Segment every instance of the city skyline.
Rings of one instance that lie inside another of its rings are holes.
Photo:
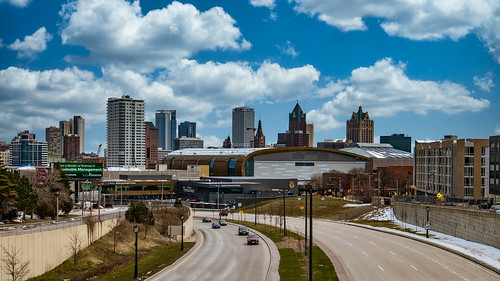
[[[277,134],[288,129],[288,113],[298,100],[310,123],[314,124],[315,143],[327,139],[345,139],[346,122],[360,105],[375,122],[374,142],[379,142],[379,137],[396,133],[411,136],[413,140],[440,140],[445,135],[456,135],[460,138],[485,138],[500,134],[500,67],[500,3],[482,1],[458,5],[452,0],[425,4],[401,2],[393,7],[390,1],[367,2],[363,1],[339,6],[340,1],[297,0],[293,1],[163,1],[81,0],[62,4],[57,1],[0,1],[0,24],[11,27],[0,30],[0,109],[3,114],[0,123],[0,141],[10,142],[19,132],[28,130],[43,139],[45,129],[70,116],[82,116],[85,120],[85,152],[95,152],[100,144],[106,144],[106,99],[125,95],[144,100],[146,105],[145,121],[154,121],[155,111],[165,108],[177,109],[177,120],[190,120],[197,123],[197,133],[207,146],[221,146],[224,139],[231,134],[231,109],[240,106],[250,106],[262,122],[268,144],[277,142]]]

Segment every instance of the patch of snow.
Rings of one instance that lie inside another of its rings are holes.
[[[362,204],[346,204],[342,206],[343,208],[346,207],[358,207],[365,206],[369,206],[372,204],[370,203],[366,203]]]

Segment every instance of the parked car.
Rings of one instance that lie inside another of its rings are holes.
[[[240,226],[238,229],[238,234],[241,235],[248,235],[249,232],[247,227],[243,226]]]
[[[259,237],[257,235],[253,234],[249,235],[248,234],[247,240],[247,244],[250,245],[258,245],[259,243]]]
[[[215,229],[221,228],[220,227],[220,226],[219,222],[213,222],[212,224],[212,228]]]
[[[220,220],[219,223],[221,226],[226,226],[227,224],[226,220]]]
[[[206,223],[207,222],[211,222],[211,218],[209,217],[203,217],[202,222]]]
[[[496,213],[500,213],[500,203],[497,203],[493,205],[492,206],[490,209],[490,212]]]
[[[223,210],[218,214],[221,216],[228,216],[228,211],[227,210]]]

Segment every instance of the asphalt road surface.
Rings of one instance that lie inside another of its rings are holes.
[[[418,241],[390,234],[343,224],[314,220],[313,237],[337,255],[344,267],[351,281],[366,280],[374,281],[399,280],[409,281],[414,280],[422,281],[427,280],[473,281],[480,280],[500,280],[500,275],[465,258],[450,252]],[[287,225],[292,229],[298,228],[303,232],[304,220],[296,218],[287,218]]]
[[[255,281],[266,280],[271,258],[269,249],[261,238],[259,245],[247,245],[247,236],[238,236],[238,226],[229,224],[218,229],[211,229],[211,223],[201,223],[201,219],[195,219],[195,228],[198,233],[199,243],[185,256],[174,264],[148,279],[148,280],[189,281],[232,281],[236,280],[241,281]]]
[[[329,221],[314,220],[313,238],[320,242],[337,256],[351,281],[361,281],[368,280],[373,281],[402,280],[407,281],[416,280],[421,281],[428,280],[453,281],[500,280],[500,275],[463,257],[453,253],[424,243],[400,236]],[[304,219],[287,217],[287,230],[304,232]],[[239,219],[243,217],[247,221],[254,221],[254,214],[246,214],[234,218]],[[211,212],[202,212],[196,211],[197,216],[211,215]],[[264,219],[260,217],[258,222],[263,223]]]

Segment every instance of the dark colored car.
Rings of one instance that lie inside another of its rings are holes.
[[[212,228],[217,229],[215,228],[220,228],[220,226],[219,222],[213,222],[212,224]]]
[[[203,217],[202,222],[211,222],[211,218],[209,217]]]
[[[249,231],[248,233],[248,228],[244,226],[240,226],[238,230],[238,234],[241,235],[248,235]]]
[[[226,226],[227,224],[226,220],[220,220],[219,223],[221,226]]]
[[[247,240],[247,244],[250,245],[258,245],[259,243],[259,237],[257,235],[251,234],[252,235],[248,235]]]

